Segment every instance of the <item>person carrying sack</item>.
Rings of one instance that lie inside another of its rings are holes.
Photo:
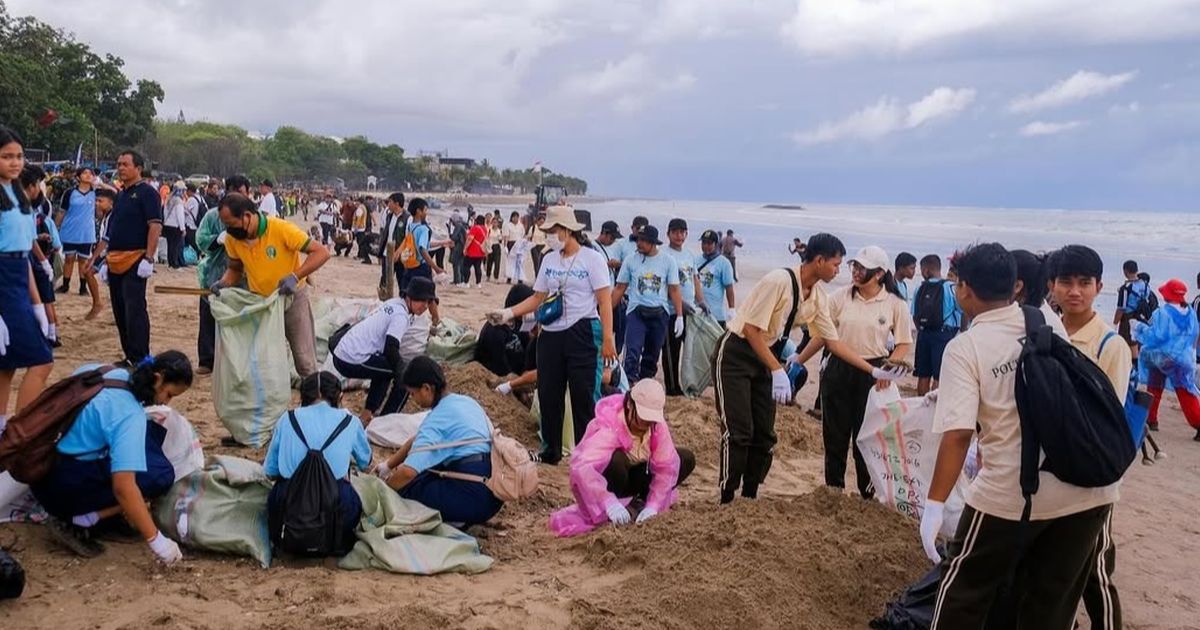
[[[442,369],[434,360],[421,355],[410,362],[403,375],[403,384],[409,389],[410,397],[421,407],[430,410],[411,439],[389,458],[375,468],[375,473],[404,498],[416,501],[441,513],[443,521],[467,526],[487,522],[503,507],[503,503],[486,484],[474,480],[444,476],[444,472],[486,478],[493,474],[492,424],[483,408],[472,398],[450,392]]]
[[[427,278],[417,276],[410,281],[399,297],[388,301],[364,319],[346,330],[333,333],[330,343],[334,366],[341,375],[348,378],[369,379],[371,383],[364,405],[363,418],[369,422],[375,415],[385,415],[399,412],[408,398],[407,391],[400,383],[405,367],[405,362],[401,355],[401,344],[414,318],[423,315],[432,303],[437,300],[434,283]]]
[[[659,358],[670,334],[681,339],[685,330],[684,310],[678,263],[675,258],[659,250],[662,243],[656,226],[648,225],[637,234],[636,252],[627,256],[622,264],[612,296],[613,303],[621,303],[623,297],[628,296],[625,342],[624,370],[631,384],[643,378],[652,378],[657,374]]]
[[[793,328],[806,323],[810,332],[824,340],[825,347],[835,356],[880,381],[896,380],[901,374],[874,367],[841,341],[829,313],[829,299],[819,283],[831,281],[837,274],[846,250],[842,242],[833,235],[821,233],[810,237],[805,250],[804,261],[799,267],[779,269],[767,273],[751,291],[719,341],[712,358],[716,408],[722,424],[719,485],[721,503],[732,503],[739,486],[745,498],[756,498],[758,489],[769,471],[777,438],[774,430],[776,405],[791,403],[793,390],[786,368],[778,358]],[[793,354],[786,363],[803,365],[817,349],[811,345],[801,354]]]
[[[547,247],[552,251],[544,257],[534,285],[534,294],[513,307],[488,312],[487,320],[495,326],[534,312],[541,327],[537,348],[538,382],[538,400],[541,412],[541,433],[546,446],[539,456],[543,463],[554,465],[562,459],[562,429],[566,395],[569,388],[576,442],[582,438],[594,413],[605,362],[615,363],[617,356],[612,329],[612,300],[607,262],[603,255],[591,248],[571,208],[560,205],[551,209],[540,229],[546,232]]]
[[[353,547],[362,509],[361,499],[349,481],[351,460],[362,472],[369,468],[372,452],[362,421],[341,408],[342,391],[338,377],[328,372],[317,372],[304,378],[300,383],[301,407],[286,413],[277,422],[264,463],[264,472],[276,481],[268,496],[268,521],[270,538],[273,544],[292,553],[311,556],[343,556]]]

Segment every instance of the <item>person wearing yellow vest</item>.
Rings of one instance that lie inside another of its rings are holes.
[[[230,193],[222,199],[219,209],[219,217],[228,236],[224,244],[229,261],[225,274],[209,288],[213,295],[218,295],[222,289],[238,285],[244,275],[249,290],[265,297],[277,291],[288,300],[285,315],[285,333],[298,373],[302,378],[316,372],[315,338],[312,311],[305,279],[329,261],[330,254],[327,248],[311,239],[303,230],[286,220],[261,214],[252,200],[242,194]]]

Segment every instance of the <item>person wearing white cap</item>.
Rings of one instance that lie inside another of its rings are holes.
[[[912,346],[912,320],[907,304],[897,288],[891,260],[882,247],[868,246],[859,250],[849,263],[852,271],[852,285],[830,295],[829,311],[841,342],[873,366],[882,366],[888,359],[897,364],[904,360]],[[831,356],[820,380],[825,479],[826,486],[844,488],[848,449],[852,447],[859,493],[866,499],[874,494],[866,464],[856,445],[856,440],[863,421],[869,390],[878,383],[873,376],[853,366],[837,356]],[[809,356],[825,344],[821,338],[811,340],[803,353]],[[894,336],[895,346],[888,352],[889,333]]]
[[[180,180],[173,185],[172,193],[168,198],[164,209],[163,234],[167,242],[168,250],[168,264],[171,269],[177,269],[184,266],[183,253],[184,237],[186,225],[186,183]]]
[[[541,413],[541,431],[545,444],[540,456],[542,463],[558,464],[562,456],[561,436],[566,394],[569,388],[576,441],[584,434],[595,412],[595,403],[599,398],[604,362],[616,362],[616,351],[612,328],[611,282],[606,257],[591,248],[580,224],[569,206],[552,207],[538,229],[545,233],[548,252],[543,258],[533,286],[535,294],[512,307],[489,312],[486,319],[496,326],[533,312],[542,327],[537,349],[538,381],[538,397]]]
[[[618,393],[601,399],[596,406],[595,416],[585,435],[573,452],[571,461],[570,486],[577,504],[555,512],[550,519],[550,528],[558,536],[570,536],[581,534],[607,522],[622,526],[635,520],[640,524],[667,510],[677,498],[676,488],[695,468],[695,458],[691,450],[675,447],[665,416],[666,393],[662,385],[653,379],[640,380],[628,393]]]

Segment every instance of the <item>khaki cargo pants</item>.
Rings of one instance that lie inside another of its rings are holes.
[[[290,348],[297,373],[302,378],[316,372],[315,330],[308,286],[301,286],[288,300],[285,312],[285,335]]]

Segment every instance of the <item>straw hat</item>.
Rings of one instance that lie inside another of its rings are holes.
[[[539,228],[543,231],[548,231],[557,226],[562,226],[573,232],[583,231],[584,225],[576,220],[574,210],[571,206],[552,206],[548,211],[544,222]]]

